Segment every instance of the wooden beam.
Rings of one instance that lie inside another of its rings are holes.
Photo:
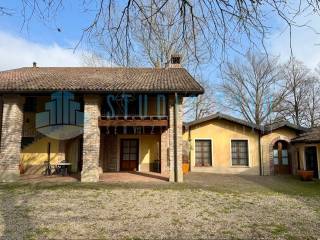
[[[168,125],[168,120],[158,119],[159,120],[154,119],[150,120],[143,120],[139,119],[135,120],[129,120],[117,119],[119,120],[111,119],[99,119],[98,121],[98,125],[100,126],[109,127],[128,126],[126,127],[132,126],[137,127],[141,126],[142,127],[149,127],[147,126],[153,127],[151,126],[158,127],[167,127]]]

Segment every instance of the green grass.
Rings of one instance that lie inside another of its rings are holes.
[[[279,194],[309,196],[320,196],[320,181],[316,180],[309,182],[303,182],[298,178],[293,176],[275,177],[250,177],[244,176],[243,181],[236,184],[225,183],[219,184],[219,183],[207,185],[205,186],[200,183],[195,184],[191,182],[182,183],[178,184],[174,183],[161,184],[153,183],[107,183],[103,182],[95,183],[82,183],[80,182],[64,183],[42,182],[38,183],[23,183],[19,182],[13,183],[0,183],[0,191],[13,192],[20,191],[63,190],[77,190],[81,189],[86,190],[102,190],[125,189],[150,189],[158,191],[169,190],[189,190],[197,192],[197,191],[202,189],[208,191],[212,191],[220,193],[231,193],[235,195],[246,193],[250,193]]]

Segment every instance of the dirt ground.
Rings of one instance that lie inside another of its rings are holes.
[[[193,173],[186,176],[184,184],[156,183],[126,183],[108,184],[104,183],[84,184],[77,182],[66,183],[62,182],[0,184],[0,235],[2,239],[218,239],[225,238],[250,239],[254,238],[277,239],[317,239],[320,235],[320,181],[304,182],[292,177],[249,177]]]

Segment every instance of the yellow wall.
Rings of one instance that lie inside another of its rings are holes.
[[[297,134],[295,130],[288,128],[284,127],[275,130],[261,137],[261,147],[263,167],[263,175],[269,175],[273,173],[270,173],[270,161],[272,152],[270,152],[270,148],[275,142],[279,140],[283,140],[289,142],[294,138],[298,135]],[[296,153],[293,147],[290,149],[291,159],[292,163],[295,169],[295,157]]]
[[[247,127],[224,120],[213,120],[194,126],[192,126],[190,138],[190,143],[191,171],[198,172],[231,173],[230,174],[238,173],[241,174],[259,174],[259,161],[258,142],[259,136],[257,132]],[[212,139],[212,153],[213,151],[212,167],[195,167],[195,139]],[[249,166],[232,166],[231,155],[231,139],[237,140],[241,139],[248,140],[249,152]],[[188,130],[183,135],[183,140],[188,140]]]
[[[259,174],[259,136],[257,131],[254,131],[250,128],[224,120],[216,120],[209,121],[192,127],[190,131],[190,140],[189,137],[189,132],[185,131],[183,135],[183,140],[189,142],[191,165],[191,171],[200,172],[229,173]],[[270,146],[277,140],[285,140],[289,142],[293,138],[297,136],[296,130],[284,127],[275,130],[261,137],[261,152],[263,165],[262,168],[264,175],[270,175]],[[249,146],[249,167],[231,166],[231,139],[247,139]],[[212,167],[195,167],[195,153],[194,149],[195,145],[195,139],[212,139],[212,153],[213,151]],[[291,148],[292,163],[295,164],[295,148]]]
[[[124,139],[129,138],[139,139],[139,170],[142,171],[149,171],[150,162],[151,164],[155,160],[159,159],[159,154],[160,135],[118,135],[117,138],[118,143],[117,160],[117,168],[119,172],[120,164],[120,139]],[[109,150],[106,145],[104,152],[105,151],[109,151]]]
[[[61,152],[59,150],[59,141],[45,137],[44,137],[25,147],[22,151],[20,155],[21,159],[21,163],[26,171],[30,169],[31,173],[41,173],[44,162],[48,160],[48,142],[52,143],[51,144],[51,148],[50,161],[53,164],[57,163],[57,162],[62,160],[63,156]]]

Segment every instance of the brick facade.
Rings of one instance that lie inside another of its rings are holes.
[[[161,166],[161,174],[164,175],[168,175],[169,171],[169,134],[169,129],[165,129],[161,134],[160,139],[161,137],[160,148]]]
[[[0,155],[0,181],[4,182],[11,181],[17,181],[20,173],[19,170],[21,142],[23,119],[23,97],[16,95],[4,95],[3,100],[2,123]]]
[[[174,159],[175,147],[177,150],[177,182],[183,182],[182,161],[182,141],[183,109],[182,104],[183,102],[183,98],[179,97],[178,96],[177,110],[176,108],[177,113],[177,117],[176,121],[177,127],[177,145],[175,145],[174,119],[175,111],[175,100],[174,96],[170,96],[169,101],[169,145],[170,173],[169,177],[169,181],[174,182],[175,180],[175,172]]]
[[[99,95],[84,95],[84,117],[83,150],[83,166],[81,174],[81,182],[95,182],[99,181],[99,166],[100,144],[100,130],[98,124],[98,119],[100,116],[100,107],[101,101]]]

